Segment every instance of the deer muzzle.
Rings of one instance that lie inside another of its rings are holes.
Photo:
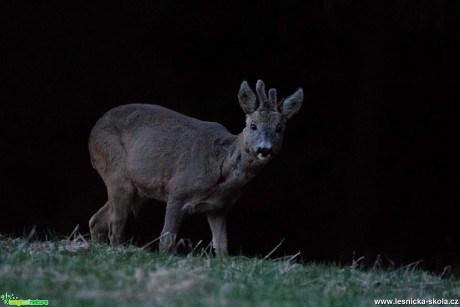
[[[256,155],[258,159],[263,160],[265,160],[270,158],[273,156],[273,152],[272,148],[266,147],[258,147],[256,151]]]

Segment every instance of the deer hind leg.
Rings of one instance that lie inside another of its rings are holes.
[[[217,256],[223,256],[227,255],[228,251],[227,244],[228,246],[227,239],[227,224],[226,226],[227,218],[227,211],[217,211],[215,212],[211,212],[207,213],[207,218],[211,229],[212,235],[212,239],[213,247]]]
[[[166,208],[165,220],[163,229],[161,233],[160,242],[159,248],[161,253],[169,253],[173,251],[175,247],[175,243],[180,226],[185,216],[185,212],[182,208],[182,204],[171,201],[168,201]]]
[[[104,206],[97,211],[91,218],[89,222],[90,233],[92,240],[102,242],[106,242],[108,238],[109,226],[108,228],[109,210],[109,201]]]
[[[108,228],[108,234],[109,240],[111,245],[116,245],[124,242],[124,233],[127,219],[128,215],[131,210],[132,203],[134,198],[134,190],[130,184],[124,183],[116,186],[109,189],[109,199]]]

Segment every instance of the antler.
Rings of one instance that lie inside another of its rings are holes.
[[[256,84],[256,90],[258,97],[259,101],[261,104],[267,101],[267,97],[265,91],[265,85],[263,81],[262,80],[258,80]]]
[[[269,97],[269,101],[272,106],[276,107],[277,105],[277,100],[276,89],[272,88],[271,88],[268,93]]]
[[[265,90],[265,85],[263,81],[262,80],[258,80],[256,84],[256,90],[259,101],[259,110],[270,111],[276,110],[277,109],[277,105],[276,90],[274,89],[270,89],[269,92],[269,97],[268,99]]]

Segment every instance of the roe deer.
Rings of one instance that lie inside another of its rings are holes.
[[[175,246],[175,240],[184,217],[191,213],[205,212],[212,232],[212,244],[217,255],[225,255],[227,251],[227,233],[226,228],[227,212],[234,202],[239,198],[242,187],[252,179],[280,150],[286,123],[301,107],[303,99],[303,92],[301,88],[288,97],[278,103],[275,89],[269,89],[267,98],[263,81],[258,80],[256,84],[256,95],[244,80],[240,87],[238,97],[240,105],[246,115],[246,126],[240,134],[234,135],[218,123],[201,121],[157,105],[139,104],[122,105],[109,111],[101,117],[92,130],[89,139],[89,148],[92,164],[102,178],[107,188],[108,201],[89,221],[91,237],[97,240],[109,240],[112,245],[122,241],[127,217],[130,211],[137,215],[144,200],[150,198],[167,202],[164,224],[160,240],[160,252],[171,252]]]

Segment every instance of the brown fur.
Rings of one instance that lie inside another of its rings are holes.
[[[89,223],[92,238],[98,240],[109,239],[111,244],[116,244],[122,241],[127,217],[130,211],[137,215],[144,200],[150,198],[167,202],[165,221],[160,242],[160,251],[172,251],[181,222],[187,214],[203,212],[207,214],[213,237],[213,245],[217,254],[227,254],[226,218],[228,209],[239,198],[242,187],[256,175],[265,164],[279,152],[286,120],[298,111],[303,99],[302,89],[298,90],[278,105],[274,89],[270,90],[270,101],[266,97],[263,83],[260,79],[256,85],[259,101],[246,82],[242,83],[239,93],[240,104],[247,116],[245,129],[239,135],[233,135],[224,127],[217,123],[200,121],[157,105],[134,104],[120,106],[109,111],[97,122],[90,135],[89,148],[92,165],[100,174],[107,188],[108,201],[99,211],[94,214]]]

